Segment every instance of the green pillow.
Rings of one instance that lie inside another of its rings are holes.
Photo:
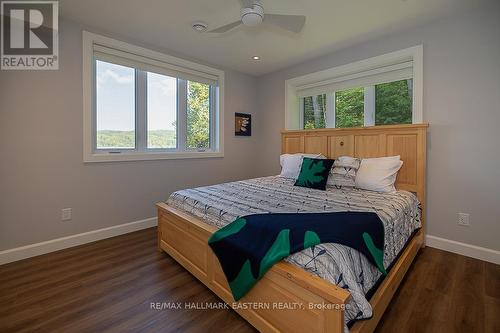
[[[294,185],[297,186],[305,187],[322,190],[326,190],[326,185],[330,171],[333,165],[334,161],[333,159],[320,159],[310,158],[304,157],[299,175]]]

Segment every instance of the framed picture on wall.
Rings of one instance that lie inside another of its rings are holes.
[[[251,136],[251,115],[249,114],[239,113],[235,113],[235,135],[238,136]]]

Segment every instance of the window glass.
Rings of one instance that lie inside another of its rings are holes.
[[[375,124],[378,125],[401,124],[412,124],[412,79],[408,79],[381,84],[375,85]]]
[[[147,75],[147,148],[177,148],[177,143],[176,139],[177,135],[176,131],[177,117],[177,79],[169,76],[148,72]]]
[[[335,127],[340,128],[364,126],[364,87],[354,88],[335,92]]]
[[[96,133],[97,131],[96,146],[99,149],[135,149],[135,70],[132,68],[96,60]]]
[[[189,149],[206,149],[210,148],[210,86],[202,83],[188,81],[187,84],[187,120],[186,118],[187,128],[186,147]]]
[[[303,121],[304,125],[304,129],[326,128],[326,94],[321,95],[311,96],[303,98],[303,102],[304,108],[303,113],[304,117]]]

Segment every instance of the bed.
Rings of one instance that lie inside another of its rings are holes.
[[[287,331],[342,332],[349,326],[351,332],[368,332],[374,329],[406,271],[423,243],[425,191],[425,140],[427,124],[347,129],[331,129],[282,132],[282,153],[320,153],[331,158],[343,155],[370,157],[400,155],[405,164],[398,174],[397,192],[386,194],[348,188],[337,189],[331,188],[324,192],[294,186],[291,179],[274,176],[179,191],[172,194],[166,203],[158,203],[158,247],[168,253],[260,331]],[[207,245],[207,239],[213,232],[243,215],[267,212],[327,212],[344,211],[375,211],[383,222],[387,237],[384,260],[390,270],[385,279],[359,252],[339,244],[322,244],[292,255],[274,266],[242,300],[235,303],[217,259]]]

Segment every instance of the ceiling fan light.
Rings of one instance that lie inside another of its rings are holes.
[[[249,13],[242,16],[242,21],[245,26],[249,26],[252,27],[261,24],[262,20],[262,16],[259,15],[254,13]]]
[[[254,6],[250,8],[242,8],[241,11],[241,20],[244,25],[252,27],[261,24],[263,20],[264,12],[263,7],[257,4],[254,4]]]
[[[253,60],[260,60],[260,56],[255,55],[255,56],[252,57]]]

